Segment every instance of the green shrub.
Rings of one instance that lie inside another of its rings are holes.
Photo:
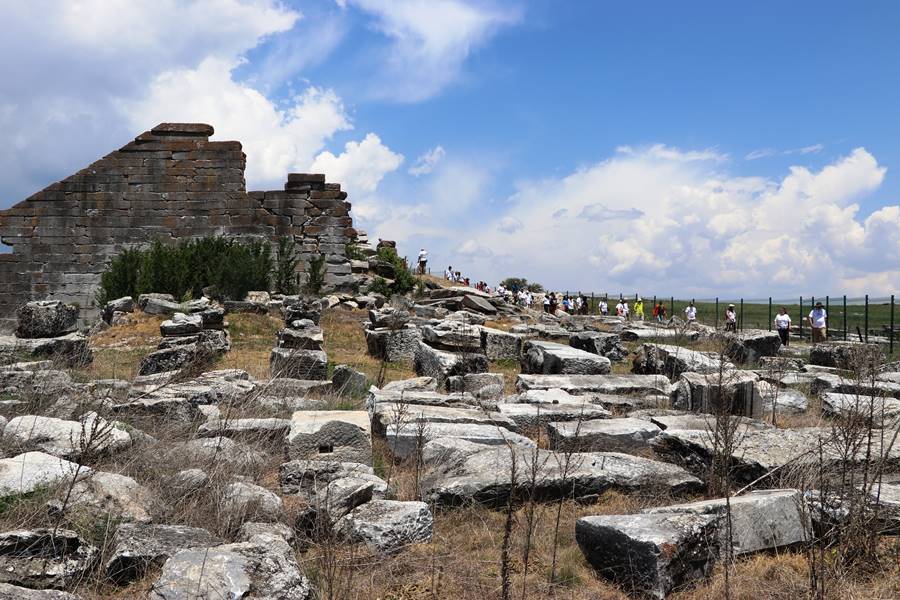
[[[276,250],[274,277],[274,287],[276,292],[287,295],[292,295],[297,293],[297,285],[296,268],[299,262],[299,259],[296,254],[296,244],[293,237],[283,236],[279,238]]]
[[[366,256],[359,247],[356,243],[348,243],[345,248],[346,256],[349,260],[367,260]]]
[[[215,296],[227,299],[243,299],[250,290],[269,290],[273,269],[273,261],[269,244],[260,240],[243,241],[221,237],[207,237],[196,239],[185,239],[170,245],[157,240],[144,248],[130,248],[113,258],[102,275],[100,287],[96,294],[98,305],[123,296],[137,297],[141,294],[151,292],[168,293],[181,300],[202,297],[204,288],[211,287]]]
[[[313,295],[318,295],[324,285],[325,273],[325,257],[320,254],[310,258],[308,270],[308,281],[306,285],[306,292]]]
[[[98,305],[103,306],[109,301],[125,296],[131,296],[136,299],[138,295],[138,272],[142,257],[142,251],[135,248],[127,248],[113,260],[101,276],[101,283],[96,295]]]
[[[378,250],[377,257],[379,261],[389,263],[394,266],[396,274],[393,284],[387,287],[390,293],[378,292],[383,293],[387,297],[397,294],[402,295],[406,294],[413,290],[418,280],[410,271],[406,261],[398,255],[395,249],[390,247],[383,247]],[[370,291],[377,291],[373,289],[374,284],[370,287]]]
[[[379,276],[375,276],[373,282],[369,285],[368,292],[381,295],[389,299],[392,294],[391,287],[388,283],[387,280]]]
[[[529,283],[526,278],[518,277],[508,277],[499,283],[509,290],[515,289],[518,290],[526,289],[533,293],[539,293],[545,291],[542,285],[538,283]]]

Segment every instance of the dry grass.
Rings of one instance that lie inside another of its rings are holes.
[[[370,381],[376,381],[382,364],[380,360],[368,355],[363,326],[368,317],[366,311],[360,310],[351,311],[339,310],[331,310],[323,313],[321,323],[325,336],[324,348],[331,364],[345,364],[364,373]],[[416,377],[411,364],[403,363],[386,363],[385,382]]]
[[[809,583],[806,559],[802,552],[793,551],[780,553],[750,556],[736,561],[730,575],[731,598],[735,600],[793,600],[809,597],[808,587]],[[860,573],[853,577],[843,576],[830,580],[828,586],[828,597],[837,600],[890,600],[900,597],[900,543],[896,539],[886,538],[880,548],[880,565],[874,565],[872,572]],[[720,565],[708,581],[698,583],[695,587],[672,595],[672,600],[718,600],[725,597],[725,585],[724,568]]]
[[[489,372],[502,374],[504,377],[504,394],[512,395],[516,393],[516,381],[521,369],[519,362],[514,360],[499,360],[497,361],[492,361],[489,366]]]
[[[256,379],[265,379],[269,377],[269,359],[272,348],[276,345],[278,331],[284,327],[283,319],[268,315],[263,315],[244,313],[227,315],[228,330],[233,348],[218,361],[217,368],[238,369],[244,370],[252,377]]]
[[[141,311],[137,311],[128,315],[128,324],[109,328],[94,336],[91,340],[92,348],[155,348],[160,336],[159,326],[167,317],[163,316],[146,314]]]

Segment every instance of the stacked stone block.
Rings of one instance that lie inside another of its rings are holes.
[[[83,318],[95,319],[101,307],[95,306],[94,296],[101,274],[110,259],[127,247],[163,240],[214,235],[265,238],[274,244],[279,236],[292,236],[303,254],[297,277],[303,282],[310,258],[321,253],[325,258],[325,285],[331,289],[351,285],[351,266],[346,257],[346,244],[355,240],[347,194],[320,174],[289,174],[283,190],[247,192],[244,177],[246,158],[239,141],[208,141],[214,130],[210,125],[191,123],[162,123],[75,174],[40,191],[0,214],[0,239],[14,250],[0,257],[0,325],[12,329],[16,309],[30,300],[49,298],[80,304]]]

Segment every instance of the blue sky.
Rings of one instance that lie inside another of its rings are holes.
[[[705,295],[889,294],[900,288],[900,114],[900,4],[893,2],[527,2],[462,0],[180,1],[43,0],[0,7],[12,33],[0,42],[0,134],[9,141],[0,153],[0,203],[5,206],[72,172],[161,120],[202,120],[215,125],[218,139],[240,138],[248,155],[248,187],[276,188],[287,171],[321,169],[350,191],[356,222],[374,237],[396,238],[407,255],[426,245],[437,268],[451,263],[477,280],[521,275],[553,287]]]

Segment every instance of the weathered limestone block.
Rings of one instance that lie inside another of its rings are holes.
[[[423,502],[386,500],[373,500],[355,508],[342,518],[336,527],[339,532],[351,542],[362,542],[376,552],[385,553],[397,552],[412,544],[427,542],[432,538],[433,518],[427,504]]]
[[[155,525],[132,523],[121,524],[116,533],[115,545],[105,567],[106,575],[114,582],[123,585],[140,578],[153,567],[160,567],[174,554],[183,549],[194,547],[207,547],[217,545],[223,541],[204,529],[177,525]]]
[[[719,554],[716,525],[717,519],[713,515],[671,514],[611,515],[582,517],[576,521],[576,540],[586,559],[600,576],[615,581],[627,589],[661,600],[677,587],[709,575]]]
[[[278,347],[283,348],[321,351],[324,341],[324,336],[321,327],[313,326],[301,328],[287,328],[283,329],[278,332]]]
[[[721,370],[734,370],[734,365],[712,353],[703,353],[678,346],[644,343],[633,360],[632,372],[639,374],[655,374],[664,375],[675,381],[684,372],[715,373]]]
[[[113,316],[116,312],[127,313],[134,313],[135,303],[131,296],[126,296],[121,298],[107,302],[103,310],[102,316],[104,321],[108,324],[112,324]]]
[[[43,452],[34,451],[24,453],[13,457],[0,459],[0,498],[24,495],[31,493],[40,488],[47,487],[71,480],[75,476],[83,477],[91,473],[91,468],[77,464]]]
[[[756,416],[762,413],[762,401],[756,386],[758,378],[753,372],[735,370],[703,374],[691,372],[683,373],[677,384],[673,397],[673,404],[676,409],[680,409],[708,413],[716,413],[723,404],[727,406],[727,413],[742,416]]]
[[[648,440],[657,435],[662,430],[653,423],[642,419],[625,417],[598,420],[557,422],[548,424],[548,433],[552,448],[562,450],[626,452],[646,448]]]
[[[24,587],[40,589],[49,588],[63,589],[71,586],[90,571],[99,555],[99,550],[87,542],[72,530],[60,529],[48,529],[17,530],[0,533],[0,563],[3,567],[0,571],[0,583],[7,583]]]
[[[604,357],[560,344],[544,341],[528,340],[524,344],[521,362],[523,374],[561,374],[584,375],[609,374],[611,368],[610,360]]]
[[[79,310],[76,306],[57,301],[32,301],[19,308],[16,314],[18,321],[16,335],[21,338],[48,338],[59,337],[72,332],[76,329]]]
[[[191,548],[179,551],[166,561],[148,597],[152,600],[170,600],[236,598],[279,600],[306,600],[312,595],[312,586],[300,569],[293,555],[293,550],[286,542],[277,538],[267,538],[266,543],[246,542],[222,545],[209,548]]]
[[[455,321],[443,321],[433,325],[425,325],[421,330],[423,341],[434,348],[454,352],[481,353],[481,335],[478,327]]]
[[[426,421],[421,423],[408,422],[398,426],[392,425],[388,427],[385,437],[389,451],[394,458],[401,461],[413,458],[430,440],[445,439],[463,440],[483,446],[504,447],[512,446],[530,448],[536,445],[530,438],[494,424],[481,423],[431,422]]]
[[[740,363],[755,363],[762,357],[769,357],[776,356],[781,345],[780,338],[776,331],[754,330],[745,330],[735,333],[725,334],[722,339],[726,345],[725,353],[734,361]]]
[[[115,473],[103,472],[94,472],[78,480],[72,487],[66,507],[68,511],[87,515],[100,520],[111,518],[119,519],[123,522],[131,521],[144,523],[152,521],[152,512],[159,502],[158,498],[148,489],[129,477]],[[51,514],[60,514],[63,507],[63,500],[58,498],[48,502],[48,509]]]
[[[879,353],[878,344],[866,344],[855,342],[832,341],[825,344],[817,344],[810,349],[809,363],[813,365],[833,367],[851,371],[858,363],[864,362],[864,356]]]
[[[160,326],[160,332],[163,337],[182,336],[199,333],[203,328],[203,319],[200,314],[188,315],[177,311],[170,320],[163,321]]]
[[[470,373],[462,376],[453,376],[448,379],[447,385],[450,392],[468,393],[479,399],[485,400],[492,399],[497,399],[501,397],[504,391],[505,381],[503,374],[499,373]]]
[[[809,540],[811,536],[807,517],[804,513],[804,502],[802,492],[794,489],[753,490],[743,495],[730,498],[732,547],[735,555],[745,554],[768,550],[786,549]],[[727,548],[729,541],[726,520],[726,499],[715,499],[684,504],[659,507],[648,509],[642,512],[654,514],[691,514],[716,516],[719,521],[717,526],[720,548]]]
[[[575,422],[580,421],[586,422],[590,420],[608,418],[612,416],[610,412],[601,406],[583,400],[574,402],[560,403],[497,403],[497,412],[510,419],[521,429],[536,428],[551,423]]]
[[[273,378],[280,377],[307,380],[325,380],[327,375],[327,355],[322,351],[293,349],[289,348],[273,348],[270,357],[270,371]]]
[[[605,357],[613,361],[624,361],[628,355],[628,350],[622,345],[618,334],[592,331],[575,332],[569,336],[569,343],[572,347]]]
[[[356,462],[370,465],[372,460],[370,417],[366,411],[317,411],[298,411],[292,414],[291,427],[286,439],[288,456],[297,459],[312,459],[333,462]]]
[[[422,337],[421,333],[418,328],[411,324],[401,329],[364,329],[368,352],[371,356],[384,359],[389,362],[405,361],[412,360],[415,355]]]
[[[435,349],[420,341],[414,357],[414,368],[417,375],[433,377],[438,383],[438,389],[445,389],[447,380],[451,376],[473,373],[485,373],[488,369],[488,362],[486,357],[479,353],[452,353]]]
[[[16,417],[10,420],[3,431],[3,438],[5,442],[22,448],[33,449],[63,458],[71,458],[79,455],[83,452],[93,453],[112,452],[125,448],[131,444],[131,437],[128,432],[101,418],[95,413],[91,412],[84,414],[78,422],[49,417],[30,415]]]
[[[480,327],[481,345],[481,352],[485,354],[488,359],[492,361],[501,360],[513,360],[518,361],[521,356],[522,346],[525,335],[512,333],[486,327]]]
[[[565,457],[560,453],[540,450],[535,457],[540,468],[534,493],[545,499],[558,498],[561,493],[567,497],[582,498],[592,497],[611,489],[626,491],[639,490],[653,490],[658,493],[682,493],[702,489],[701,481],[680,468],[670,464],[620,453],[579,453],[566,469]],[[471,444],[453,460],[448,460],[445,454],[422,480],[423,498],[446,504],[457,504],[473,501],[491,504],[502,503],[508,496],[513,484],[511,474],[511,449],[505,445],[487,446]],[[514,446],[517,466],[535,464],[534,450],[526,446]],[[518,494],[524,493],[532,481],[520,470],[514,482]]]
[[[528,375],[522,374],[517,379],[517,389],[521,392],[532,390],[561,389],[574,395],[595,394],[610,394],[636,396],[662,396],[668,399],[672,386],[667,377],[654,375]]]

